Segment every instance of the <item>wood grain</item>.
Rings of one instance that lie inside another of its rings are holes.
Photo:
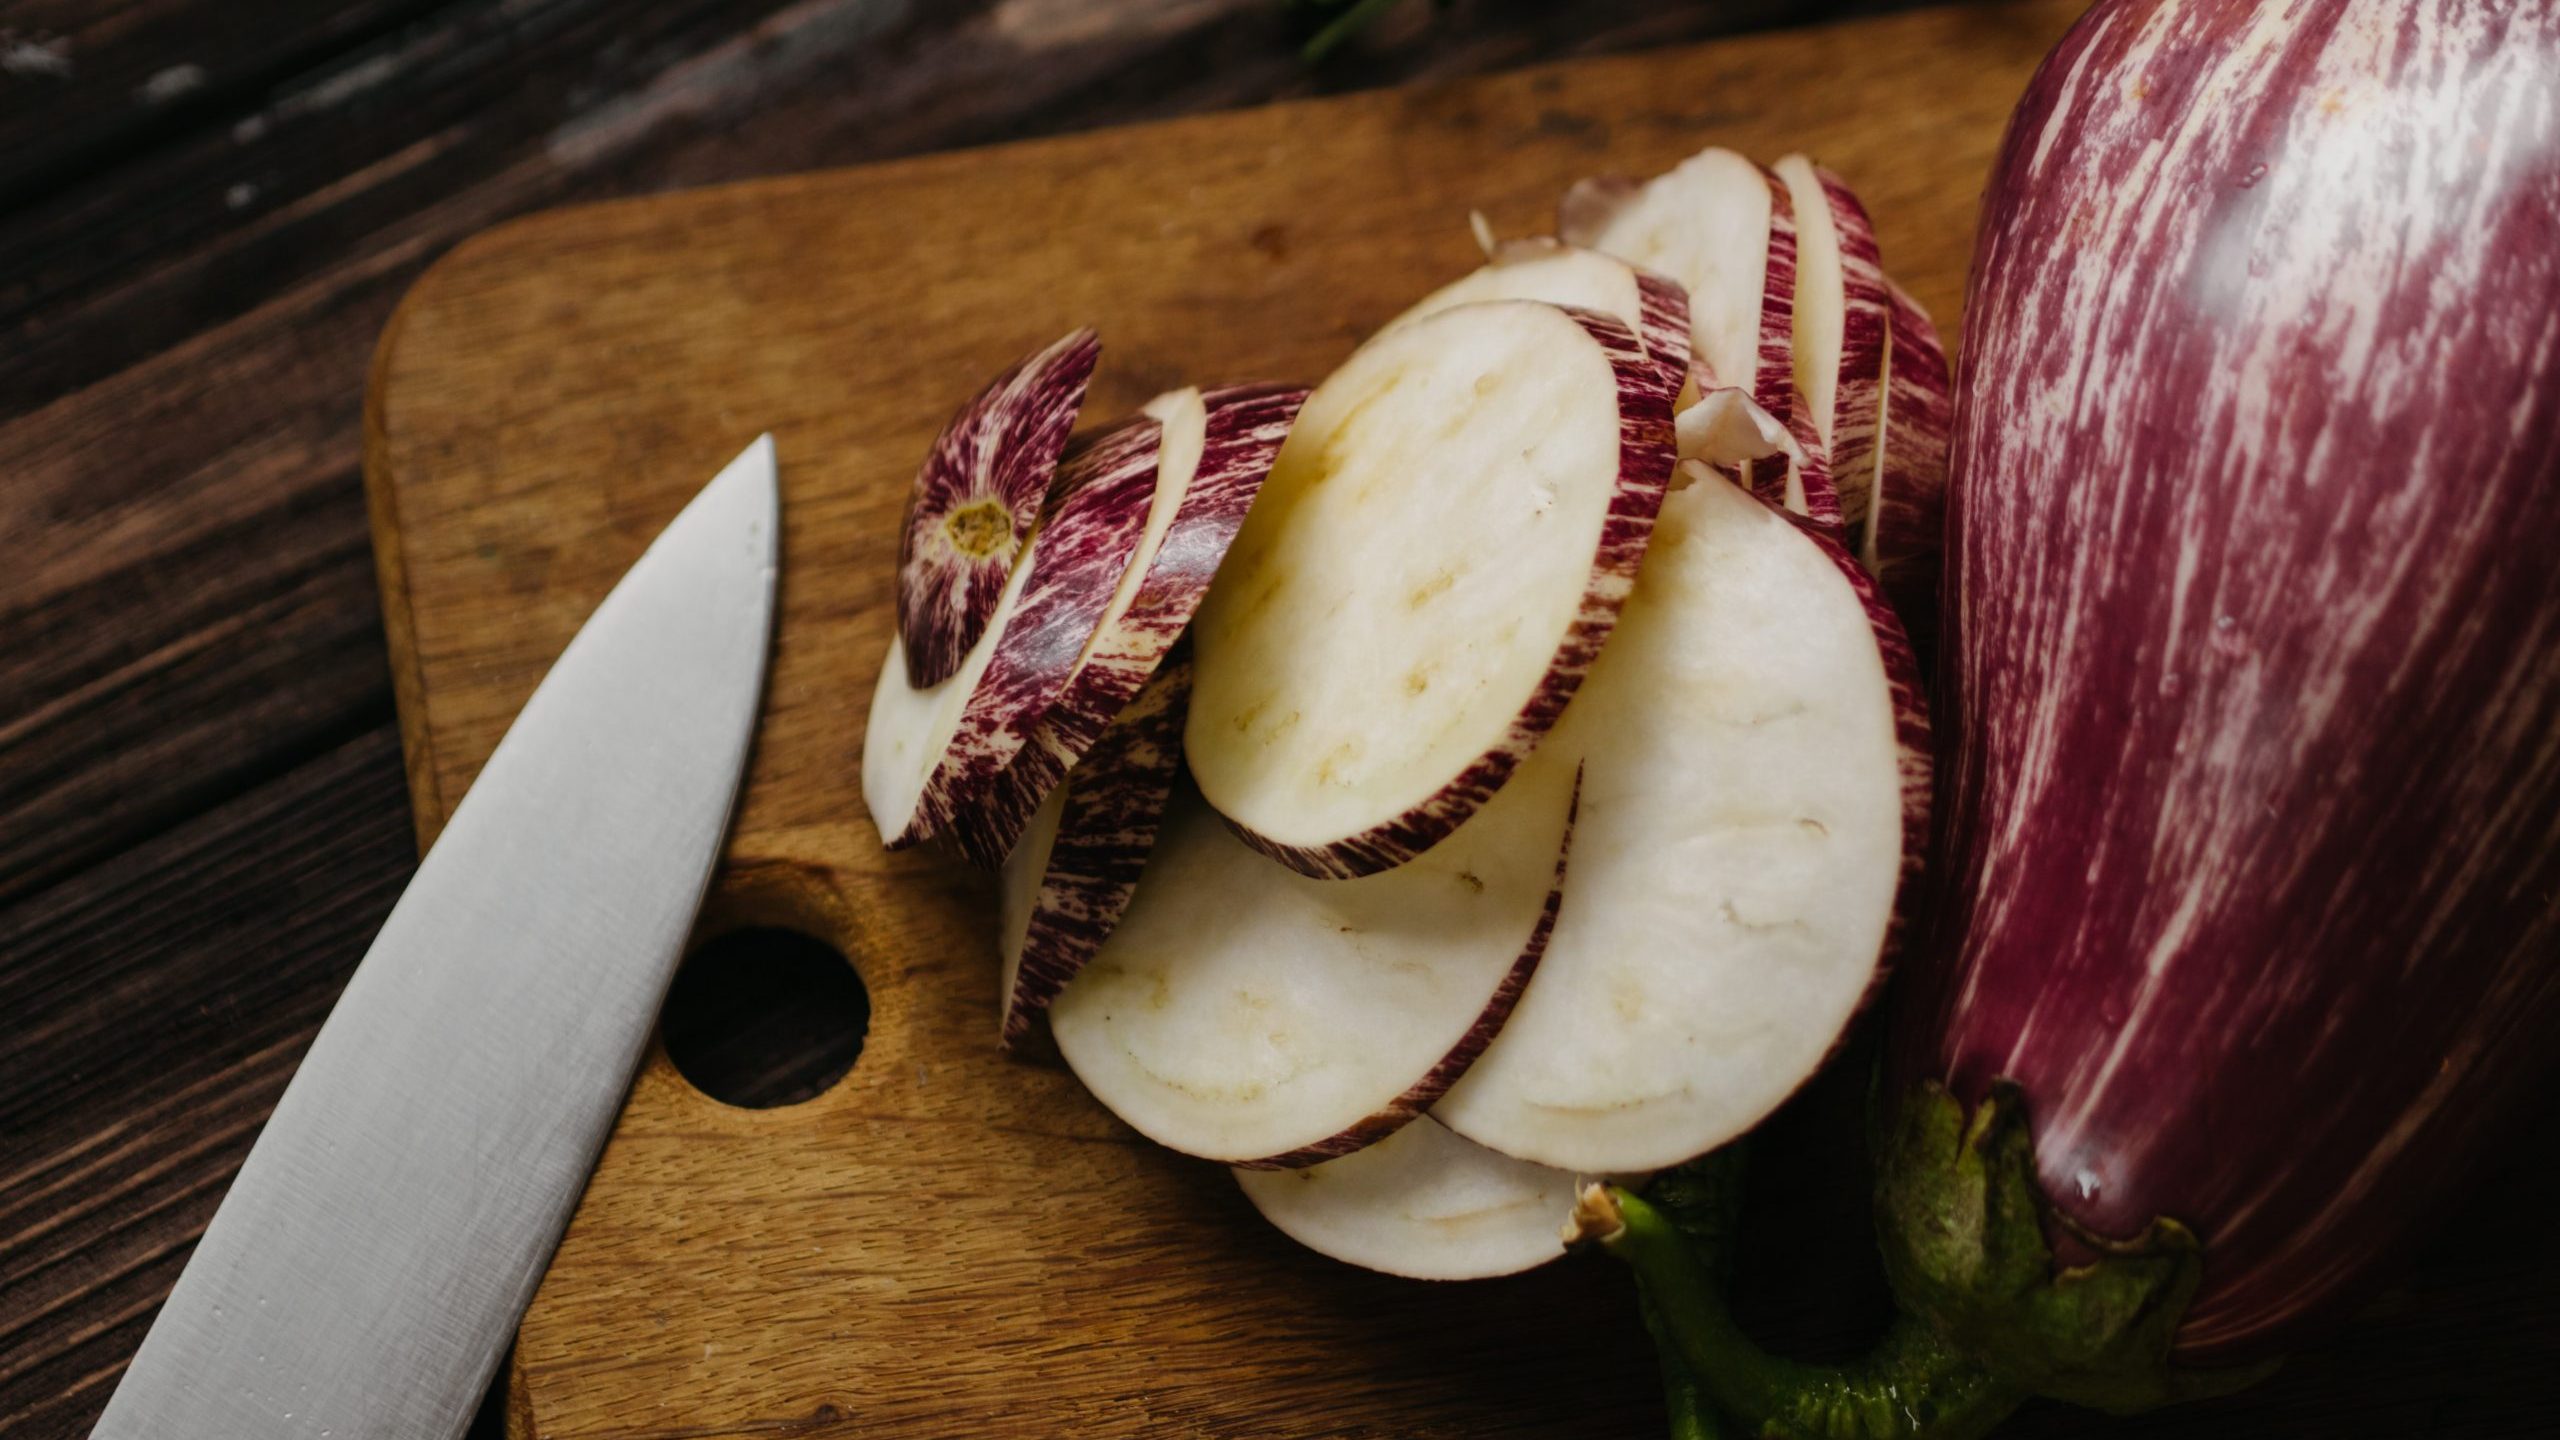
[[[0,1434],[18,1440],[83,1437],[288,1071],[414,862],[360,497],[360,388],[373,343],[411,279],[458,240],[511,215],[553,205],[1406,81],[1430,84],[1561,55],[1613,52],[1893,5],[1897,0],[1457,0],[1445,10],[1413,0],[1320,70],[1296,63],[1302,22],[1277,0],[286,0],[0,0],[0,47],[39,46],[62,62],[0,71],[0,643]],[[2223,1404],[2104,1427],[2107,1434],[2194,1437],[2538,1437],[2560,1404],[2560,1257],[2545,1220],[2550,1167],[2528,1142],[2446,1222],[2390,1302],[2261,1389]],[[1833,1347],[1856,1340],[1856,1215],[1818,1246],[1788,1227],[1833,1188],[1772,1183],[1753,1306],[1777,1338]],[[2099,1425],[2059,1409],[2020,1420],[2011,1434],[2086,1435]],[[1680,103],[1731,115],[1764,103],[1746,89]],[[194,68],[200,87],[172,96],[165,74]],[[644,1408],[620,1432],[656,1433]],[[2560,1112],[2526,1136],[2560,1136]]]
[[[400,796],[396,737],[375,728],[101,864],[82,885],[56,887],[0,916],[0,1228],[0,1435],[35,1437],[84,1435],[340,986],[399,891],[413,854]]]
[[[1476,1287],[1388,1281],[1308,1256],[1258,1224],[1223,1173],[1139,1142],[1057,1069],[1007,1063],[995,1054],[991,903],[980,884],[918,855],[884,855],[864,820],[854,779],[864,695],[887,636],[896,527],[913,464],[951,404],[1016,355],[1086,321],[1105,337],[1090,415],[1109,416],[1177,383],[1318,378],[1370,329],[1475,260],[1470,207],[1508,234],[1542,231],[1564,186],[1600,168],[1650,172],[1711,141],[1770,157],[1804,145],[1864,190],[1894,272],[1952,326],[1978,187],[2009,104],[2072,7],[2050,4],[1991,12],[1943,12],[731,187],[538,216],[469,241],[411,292],[377,352],[367,463],[417,809],[431,833],[566,638],[687,494],[760,429],[777,433],[786,493],[782,618],[765,718],[714,920],[801,926],[843,947],[871,991],[871,1038],[847,1081],[803,1106],[749,1113],[708,1102],[659,1058],[648,1067],[518,1341],[517,1433],[541,1437],[759,1433],[1438,1436],[1635,1434],[1659,1425],[1647,1353],[1618,1274],[1578,1265]]]

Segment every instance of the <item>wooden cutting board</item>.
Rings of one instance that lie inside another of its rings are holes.
[[[422,278],[384,334],[370,382],[367,479],[420,842],[430,841],[523,700],[592,607],[690,494],[761,430],[777,435],[785,496],[781,616],[766,713],[730,852],[705,928],[779,923],[841,947],[870,991],[868,1045],[846,1080],[806,1104],[752,1112],[709,1100],[653,1053],[517,1342],[512,1420],[518,1437],[981,1436],[1623,1437],[1661,1433],[1650,1356],[1619,1273],[1588,1261],[1483,1285],[1433,1286],[1364,1274],[1299,1251],[1262,1225],[1223,1171],[1143,1144],[1054,1067],[997,1056],[990,891],[946,864],[880,850],[857,796],[862,717],[889,625],[895,528],[911,471],[946,412],[996,368],[1081,322],[1106,343],[1087,419],[1109,417],[1179,383],[1320,378],[1372,327],[1477,261],[1466,212],[1481,209],[1504,235],[1543,231],[1560,190],[1593,171],[1652,172],[1711,142],[1769,159],[1802,147],[1845,175],[1873,209],[1888,267],[1953,330],[1977,201],[2007,110],[2077,5],[2064,0],[1892,18],[548,213],[476,237]]]

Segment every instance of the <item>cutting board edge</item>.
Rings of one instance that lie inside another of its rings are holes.
[[[565,635],[585,606],[553,606],[530,626],[506,606],[507,591],[492,589],[510,565],[543,565],[551,552],[510,547],[507,535],[483,527],[481,504],[523,506],[525,491],[493,480],[521,477],[559,447],[550,430],[594,423],[592,414],[540,412],[541,426],[527,427],[512,395],[488,391],[490,369],[477,367],[476,377],[446,368],[473,359],[488,339],[487,328],[454,324],[449,310],[496,317],[499,334],[551,351],[554,325],[583,334],[591,311],[612,311],[615,291],[582,268],[596,263],[609,272],[617,262],[689,268],[678,293],[728,295],[734,275],[768,273],[695,268],[689,226],[772,232],[762,211],[824,209],[852,204],[930,202],[941,189],[965,185],[990,156],[1009,156],[1011,165],[1060,168],[1045,159],[1055,148],[1091,148],[1102,134],[1181,134],[1188,149],[1234,140],[1242,127],[1271,123],[1265,112],[1280,112],[1292,126],[1342,110],[1367,109],[1396,132],[1445,128],[1462,141],[1481,130],[1520,131],[1558,151],[1578,137],[1546,128],[1531,87],[1546,72],[1615,75],[1622,90],[1651,86],[1651,94],[1626,96],[1626,133],[1680,126],[1715,127],[1730,124],[1719,97],[1692,94],[1698,83],[1752,65],[1779,43],[1799,43],[1808,31],[1797,30],[1621,55],[1581,57],[1450,81],[1433,80],[1397,93],[1365,92],[1293,99],[1252,109],[1150,121],[1107,131],[1087,130],[861,165],[762,177],[615,200],[559,206],[508,219],[468,238],[439,257],[412,284],[382,328],[369,372],[365,405],[365,480],[381,598],[415,818],[422,850],[465,790],[470,761],[513,713],[504,692],[524,693],[539,676],[542,644],[522,644],[526,635]],[[581,1212],[607,1218],[564,1248],[566,1277],[549,1299],[552,1324],[534,1324],[547,1303],[539,1297],[506,1370],[511,1386],[504,1419],[510,1440],[560,1440],[579,1435],[631,1433],[599,1407],[653,1394],[701,1416],[758,1416],[758,1426],[780,1419],[829,1433],[855,1422],[834,1419],[835,1390],[807,1380],[805,1371],[782,1377],[760,1375],[746,1356],[723,1356],[724,1373],[712,1374],[706,1349],[697,1362],[689,1334],[681,1346],[642,1346],[610,1365],[601,1363],[620,1353],[626,1313],[599,1322],[595,1305],[614,1296],[619,1264],[634,1254],[675,1274],[684,1262],[682,1253],[658,1248],[670,1234],[681,1244],[698,1239],[703,1226],[642,1226],[615,1203],[689,1184],[731,1193],[692,1171],[666,1168],[670,1140],[702,1128],[700,1106],[714,1104],[697,1096],[673,1106],[668,1086],[654,1086],[633,1103],[619,1155],[610,1154]],[[1999,28],[2011,12],[2054,14],[2060,7],[2047,0],[2042,4],[1998,4],[1978,10],[1924,9],[1810,32],[1822,46],[1840,46],[1829,31],[1858,27],[1866,57],[1833,53],[1797,59],[1799,71],[1828,78],[1843,64],[1873,67],[1907,40],[1953,51],[1977,21]],[[1229,1384],[1222,1370],[1214,1383],[1186,1373],[1176,1408],[1163,1414],[1123,1404],[1125,1397],[1073,1389],[1064,1378],[1041,1370],[1047,1382],[1102,1408],[1076,1412],[1093,1434],[1167,1433],[1167,1422],[1244,1413],[1206,1405],[1199,1397]],[[793,1314],[763,1308],[762,1292],[741,1309],[724,1310],[735,1298],[675,1304],[678,1319],[693,1323],[752,1315],[778,1335],[808,1338],[814,1333]],[[545,594],[575,586],[591,605],[611,582],[595,547],[565,551],[560,574],[542,580]],[[935,1433],[940,1409],[916,1393],[893,1393],[883,1400],[880,1422],[906,1433]],[[1371,1424],[1413,1425],[1415,1417],[1398,1390],[1351,1386],[1345,1392]],[[872,1108],[920,1134],[974,1121],[966,1113],[929,1110],[900,1092],[896,1101]],[[488,653],[454,645],[455,626],[469,614],[516,633],[494,667]],[[672,481],[631,484],[626,473],[583,462],[557,471],[546,484],[595,484],[598,476],[623,479],[627,494],[656,494],[674,504]],[[854,1367],[884,1354],[879,1336],[867,1332],[858,1340],[830,1334],[811,1342]],[[1440,1377],[1441,1341],[1396,1351],[1402,1370],[1383,1368],[1377,1374]],[[613,547],[637,547],[657,517],[641,506],[610,513],[621,523],[609,533]],[[617,369],[562,366],[577,379],[568,392],[589,404],[612,391]],[[1303,1267],[1306,1261],[1255,1230],[1238,1242],[1230,1260],[1259,1264],[1272,1253]],[[552,272],[544,280],[564,302],[558,313],[526,305],[522,272],[528,268]],[[1501,86],[1502,104],[1486,106],[1449,92],[1489,81]],[[909,985],[902,974],[890,981],[901,991],[945,993],[949,987],[929,973]],[[517,426],[502,440],[481,400],[485,393]],[[1642,1408],[1651,1391],[1612,1390],[1607,1401]],[[938,1162],[977,1158],[946,1146],[916,1152]],[[1270,1393],[1286,1398],[1303,1377],[1276,1372]],[[1360,1313],[1337,1315],[1319,1305],[1308,1312],[1350,1330]],[[1420,1303],[1400,1292],[1378,1314],[1401,1314]],[[471,545],[439,543],[457,523],[474,538]],[[1078,1144],[1060,1146],[1060,1155],[1074,1154],[1091,1136],[1034,1137]],[[936,1066],[936,1086],[958,1083],[959,1070]],[[901,1297],[901,1305],[933,1305],[931,1291]],[[776,1195],[794,1201],[806,1186],[778,1183]],[[1217,243],[1244,245],[1246,230],[1239,225]],[[1579,1414],[1555,1433],[1588,1433]],[[801,1407],[785,1415],[764,1406],[783,1399]],[[597,1341],[562,1342],[572,1325]],[[1412,1433],[1460,1434],[1433,1422]],[[860,1155],[838,1156],[857,1173],[865,1162]],[[760,1124],[750,1135],[780,1135],[781,1127]],[[599,348],[586,360],[612,362],[614,352]],[[1047,1147],[1017,1138],[1012,1143],[1027,1153]],[[841,502],[841,495],[820,489],[821,504]],[[946,1040],[958,1031],[944,1025],[931,1035]],[[919,1066],[912,1089],[921,1095],[925,1075]],[[894,1037],[910,1022],[883,1026]],[[654,1051],[646,1066],[660,1066],[663,1052]],[[638,1377],[634,1382],[615,1379],[607,1370]],[[1124,1313],[1144,1317],[1146,1310],[1124,1305]],[[865,295],[856,303],[868,308],[879,298]],[[1827,116],[1845,126],[1857,117]],[[1689,53],[1713,47],[1712,58]],[[1366,1427],[1353,1433],[1396,1433]],[[452,704],[456,693],[475,703]],[[1173,1433],[1217,1433],[1185,1428]],[[1627,1318],[1613,1309],[1606,1320]],[[643,1220],[659,1212],[643,1207]]]
[[[386,413],[398,348],[408,319],[440,273],[472,248],[473,236],[439,258],[405,291],[377,340],[368,365],[362,417],[362,473],[377,589],[417,848],[423,856],[448,813],[436,777],[433,730],[425,700],[426,678],[417,652],[416,631]]]

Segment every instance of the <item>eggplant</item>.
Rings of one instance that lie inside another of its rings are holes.
[[[2560,5],[2384,1],[2290,5],[2150,2],[2102,6],[2048,63],[2018,114],[1990,198],[1968,316],[1951,464],[1956,736],[1941,969],[1904,1007],[1903,1071],[1978,1102],[1996,1077],[2019,1088],[2055,1229],[2125,1239],[2172,1215],[2206,1243],[2205,1280],[2175,1334],[2181,1364],[2245,1363],[2284,1353],[2328,1322],[2544,1073],[2560,1002],[2560,567],[2560,242]]]
[[[1794,1374],[1719,1328],[1713,1293],[1665,1298],[1697,1277],[1651,1207],[1618,1191],[1592,1197],[1585,1229],[1631,1259],[1705,1388],[1758,1433],[1977,1433],[2028,1393],[2132,1409],[2246,1380],[2339,1321],[2550,1076],[2560,1024],[2560,359],[2560,0],[2101,0],[2046,60],[2013,118],[1987,195],[1966,311],[1953,436],[1940,734],[1950,737],[1930,943],[1905,966],[1877,1097],[1878,1235],[1912,1355]],[[1878,1386],[1952,1398],[1929,1422],[1883,1414]]]

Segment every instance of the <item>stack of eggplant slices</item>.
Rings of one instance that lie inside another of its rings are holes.
[[[1313,391],[1267,385],[1178,390],[1069,442],[1099,347],[1082,331],[1017,364],[959,410],[919,473],[902,533],[896,631],[868,713],[865,801],[890,847],[931,843],[1001,875],[1002,1039],[1019,1045],[1045,1016],[1058,1051],[1100,1103],[1162,1146],[1228,1165],[1266,1218],[1315,1251],[1390,1273],[1446,1280],[1512,1273],[1557,1257],[1580,1178],[1640,1176],[1747,1132],[1819,1068],[1888,966],[1918,874],[1930,784],[1923,693],[1908,635],[1934,610],[1949,408],[1945,356],[1927,316],[1884,275],[1867,213],[1837,178],[1798,156],[1764,166],[1713,149],[1648,182],[1588,180],[1563,198],[1558,237],[1486,243],[1488,261],[1384,326]]]

